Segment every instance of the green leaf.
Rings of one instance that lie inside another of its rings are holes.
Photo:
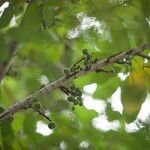
[[[1,17],[0,18],[0,29],[8,26],[13,16],[13,5],[10,3],[8,8],[5,9]]]
[[[0,125],[0,129],[3,142],[3,146],[5,150],[6,149],[13,150],[13,143],[15,138],[14,133],[12,129],[11,123],[8,122],[10,121],[6,121],[6,122]]]
[[[111,97],[111,96],[117,89],[120,85],[121,83],[120,79],[116,76],[117,77],[112,78],[111,77],[108,81],[101,84],[102,83],[99,83],[96,91],[94,94],[94,96],[95,98],[106,99],[110,97]]]
[[[122,115],[117,111],[112,110],[110,102],[109,104],[108,102],[106,110],[106,114],[107,116],[109,121],[118,120],[120,120],[122,117]]]
[[[44,20],[43,24],[45,22],[46,27],[49,27],[53,25],[54,21],[54,12],[53,12],[51,8],[50,10],[50,7],[46,5],[44,5],[43,10],[43,22]]]
[[[32,36],[38,32],[40,28],[41,24],[41,15],[39,5],[38,7],[37,3],[33,3],[29,5],[27,6],[29,7],[27,7],[24,15],[22,19],[21,24],[19,27],[19,28],[12,29],[11,34],[14,39],[21,42],[22,41],[30,40]]]

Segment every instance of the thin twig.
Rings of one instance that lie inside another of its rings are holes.
[[[40,110],[36,110],[36,112],[37,112],[42,116],[49,121],[51,121],[51,119],[42,112]]]
[[[17,50],[17,46],[16,42],[12,41],[10,41],[9,44],[9,52],[10,52],[8,60],[5,62],[0,62],[0,84],[1,82],[5,76],[7,72],[8,72],[10,67],[12,63],[12,61],[14,57],[16,54]]]
[[[71,68],[71,69],[75,67],[77,65],[84,60],[84,57],[83,57],[75,63],[73,65]],[[93,52],[90,54],[93,55],[95,53]]]

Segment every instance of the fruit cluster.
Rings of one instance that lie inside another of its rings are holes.
[[[88,51],[87,49],[83,49],[82,52],[84,56],[84,65],[86,70],[90,69],[93,62],[93,60],[92,56]]]
[[[32,104],[32,108],[36,111],[40,110],[41,108],[41,103],[37,101],[38,102],[36,102]]]
[[[97,57],[96,59],[93,59],[92,54],[94,53],[90,54],[87,49],[83,49],[82,51],[83,55],[83,58],[82,58],[75,63],[71,68],[70,70],[70,68],[66,68],[65,67],[64,72],[67,78],[68,77],[73,73],[76,73],[83,70],[83,69],[88,70],[90,69],[92,64],[96,63],[98,61]],[[79,65],[80,61],[81,63],[82,61],[84,66],[82,68],[81,65]]]
[[[83,69],[79,66],[76,65],[71,68],[72,69],[66,68],[64,70],[64,72],[67,77],[69,77],[72,73],[81,71]]]
[[[72,103],[73,103],[72,110],[75,110],[75,105],[83,106],[81,105],[83,105],[82,100],[81,96],[82,98],[82,91],[77,87],[73,84],[72,84],[68,87],[70,88],[64,87],[60,87],[60,88],[64,93],[68,95],[68,96],[67,100]]]

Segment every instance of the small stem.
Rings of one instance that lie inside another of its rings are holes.
[[[82,58],[74,64],[73,65],[71,68],[71,70],[78,64],[85,59],[83,58]]]
[[[36,111],[42,116],[49,121],[51,121],[51,119],[39,110],[34,110]]]
[[[84,57],[83,57],[75,63],[73,65],[71,68],[71,69],[75,67],[75,66],[84,60]],[[95,53],[93,52],[90,54],[93,55]]]
[[[15,56],[17,52],[17,43],[13,41],[10,41],[8,45],[9,51],[10,55],[9,53],[8,60],[5,62],[1,62],[0,60],[0,84],[1,82],[9,70],[11,65],[12,65],[12,61]]]

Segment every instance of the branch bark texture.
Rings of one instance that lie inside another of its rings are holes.
[[[146,44],[144,44],[136,48],[134,48],[130,50],[121,52],[117,54],[113,55],[106,59],[102,60],[101,60],[93,64],[92,65],[90,69],[86,70],[84,69],[78,72],[74,73],[73,73],[68,77],[65,76],[37,90],[26,97],[20,100],[18,100],[18,102],[7,109],[2,113],[0,115],[0,122],[2,122],[8,118],[13,116],[16,113],[23,110],[30,108],[32,104],[32,102],[35,98],[39,98],[40,97],[48,94],[55,90],[60,88],[60,87],[65,85],[71,80],[73,80],[77,78],[90,72],[95,71],[101,69],[106,66],[110,65],[117,62],[121,61],[128,56],[134,56],[139,54],[148,49],[150,49],[150,43]]]
[[[10,67],[12,63],[12,61],[15,55],[16,55],[17,49],[17,45],[14,41],[10,41],[8,46],[9,50],[9,55],[7,60],[5,61],[7,62],[1,62],[0,60],[0,84],[1,82],[5,76],[7,72],[8,72]]]

